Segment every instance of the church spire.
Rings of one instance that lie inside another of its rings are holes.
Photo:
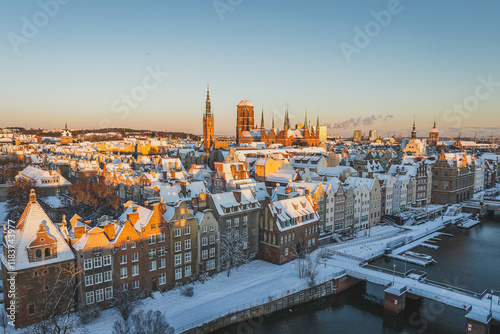
[[[263,106],[262,104],[262,108],[261,123],[261,131],[263,131],[265,127],[264,124],[264,115]]]
[[[416,128],[415,121],[415,117],[414,115],[414,119],[412,131],[412,138],[415,139],[416,139]]]
[[[207,92],[206,105],[206,109],[205,114],[207,117],[211,117],[211,104],[209,92],[209,84],[207,84]]]
[[[304,129],[308,128],[307,112],[307,107],[305,113],[305,117],[304,126],[303,124]]]
[[[276,128],[275,127],[274,119],[274,115],[273,113],[272,120],[272,129]]]
[[[433,128],[436,128],[436,119],[434,119],[434,124]]]

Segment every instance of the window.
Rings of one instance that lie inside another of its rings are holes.
[[[133,281],[132,284],[132,288],[134,289],[138,289],[139,287],[139,281],[137,280],[135,281]]]
[[[239,226],[239,218],[235,218],[234,221],[234,226],[237,227]]]
[[[247,215],[243,216],[243,225],[246,225],[248,221],[248,217],[246,216]]]
[[[103,282],[103,274],[101,273],[97,273],[99,274],[95,274],[95,284],[99,284]]]
[[[93,285],[93,275],[86,275],[85,278],[85,286],[89,286]]]
[[[210,258],[215,257],[215,248],[210,248]]]
[[[210,244],[214,244],[215,242],[215,236],[210,236]]]
[[[156,242],[156,235],[149,235],[148,238],[148,244],[155,244]]]
[[[167,274],[163,273],[161,274],[160,274],[158,278],[159,278],[159,285],[163,285],[166,284],[166,275]]]
[[[159,247],[158,250],[158,256],[160,257],[165,255],[166,253],[166,249],[163,245],[163,247]]]
[[[111,255],[107,255],[103,257],[103,265],[106,266],[111,265]]]
[[[127,244],[123,243],[122,245],[121,243],[121,248],[122,250],[126,250],[127,248]]]
[[[185,245],[184,244],[184,249],[187,250],[191,249],[191,240],[189,239],[184,241]]]
[[[138,260],[138,252],[134,252],[136,253],[132,253],[131,256],[131,262],[137,262]]]
[[[191,252],[188,252],[184,254],[184,262],[186,263],[190,263],[191,261]]]
[[[165,232],[161,232],[163,233],[158,234],[158,243],[166,241],[165,240]]]
[[[214,226],[213,224],[209,226],[209,230],[212,231],[216,230],[215,229],[215,224]]]
[[[87,259],[85,260],[84,261],[84,268],[85,270],[89,270],[92,269],[93,265],[92,267],[92,259]]]
[[[36,250],[35,254],[36,260],[41,260],[42,258],[42,253],[40,249]]]
[[[98,291],[97,289],[95,293],[96,301],[96,302],[100,302],[104,300],[104,290],[102,289],[98,289]]]
[[[98,257],[94,258],[94,268],[97,268],[102,266],[102,257]]]
[[[207,231],[207,226],[203,226],[202,229],[202,233],[206,233]]]
[[[149,271],[153,271],[157,269],[157,268],[156,264],[157,265],[156,261],[150,261],[149,264]]]
[[[208,245],[208,239],[209,238],[205,237],[203,238],[202,239],[202,246],[204,246]]]
[[[288,246],[286,249],[285,247],[285,256],[288,256],[289,252]]]
[[[45,256],[46,258],[50,258],[51,257],[51,253],[49,248],[46,248],[45,251]]]
[[[128,277],[127,269],[126,267],[124,268],[120,268],[120,278],[122,278],[123,279]]]
[[[207,250],[203,250],[202,253],[202,260],[204,260],[208,258],[208,252]]]
[[[161,269],[166,267],[166,260],[167,259],[163,258],[158,261],[159,263],[159,268]]]
[[[128,284],[126,283],[122,284],[121,285],[121,291],[127,291],[128,289]]]
[[[150,249],[148,252],[148,258],[151,259],[155,257],[156,255],[156,249]]]
[[[211,270],[215,269],[215,260],[211,260],[207,261],[207,270]]]
[[[107,282],[112,280],[112,273],[111,271],[107,271],[105,272],[104,273],[104,281]]]
[[[175,229],[174,232],[174,237],[180,237],[181,235],[181,230],[179,229]]]
[[[29,316],[30,315],[34,315],[35,311],[34,310],[34,304],[32,304],[28,305]]]
[[[191,275],[191,266],[186,266],[185,269],[185,277],[190,277]]]
[[[181,243],[182,242],[178,241],[176,242],[175,243],[175,247],[174,245],[175,252],[177,252],[181,251]]]
[[[106,287],[105,290],[105,299],[108,300],[113,298],[113,292],[112,287]]]
[[[181,254],[178,254],[174,256],[174,262],[175,266],[181,265],[182,263],[182,258]]]
[[[139,275],[139,265],[133,265],[132,268],[132,276],[136,276]]]
[[[190,227],[188,226],[184,228],[184,234],[186,235],[190,235],[191,231]]]
[[[92,290],[91,292],[87,292],[86,295],[86,303],[87,305],[95,303],[94,302],[94,293]]]
[[[133,249],[136,248],[136,242],[132,242],[131,244],[131,248]]]
[[[178,280],[182,278],[182,268],[179,268],[175,269],[175,279]]]
[[[126,254],[124,255],[120,255],[120,264],[123,265],[121,264],[126,264],[127,262],[127,256]]]
[[[226,222],[226,224],[227,228],[231,228],[231,219],[228,219]]]

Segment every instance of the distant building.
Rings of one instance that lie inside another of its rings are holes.
[[[436,121],[434,121],[434,125],[429,134],[429,146],[436,146],[439,140],[439,131],[436,126]]]
[[[372,142],[376,141],[378,138],[378,131],[376,130],[370,130],[369,133],[369,140]]]
[[[63,131],[61,135],[61,145],[67,145],[71,143],[73,143],[73,138],[71,133],[68,129],[67,127],[67,123],[65,124],[65,128]]]
[[[363,136],[362,135],[362,131],[360,130],[354,130],[353,139],[353,141],[358,142],[356,141],[361,141]]]
[[[278,144],[285,146],[318,146],[320,141],[320,134],[319,115],[317,118],[316,128],[310,126],[307,120],[307,112],[303,126],[295,129],[291,129],[287,110],[285,114],[283,129],[277,129],[274,125],[274,119],[270,130],[265,129],[264,122],[264,112],[262,111],[260,128],[254,125],[254,106],[249,100],[242,100],[237,106],[237,117],[236,138],[238,144],[247,143],[263,142],[267,145]],[[326,138],[326,134],[323,136]]]

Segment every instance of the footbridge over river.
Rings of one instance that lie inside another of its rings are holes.
[[[336,254],[329,257],[334,261],[335,267],[344,269],[347,276],[386,287],[385,292],[384,308],[395,313],[401,313],[405,308],[406,298],[425,298],[467,311],[465,333],[474,333],[487,334],[492,321],[500,322],[500,304],[499,293],[493,290],[480,293],[470,291],[442,283],[428,280],[424,272],[414,270],[410,270],[404,273],[372,266],[364,262],[359,262],[354,259]]]

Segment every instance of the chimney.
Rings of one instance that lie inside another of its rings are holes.
[[[114,223],[111,222],[104,226],[104,231],[107,236],[110,240],[115,238],[115,232]]]
[[[29,196],[30,202],[35,202],[37,201],[36,196],[35,190],[33,189],[30,190],[30,194]]]
[[[137,212],[138,206],[136,205],[135,204],[132,208],[133,212]]]
[[[291,193],[293,189],[291,188],[293,187],[287,186],[285,189],[285,193],[287,194]]]

